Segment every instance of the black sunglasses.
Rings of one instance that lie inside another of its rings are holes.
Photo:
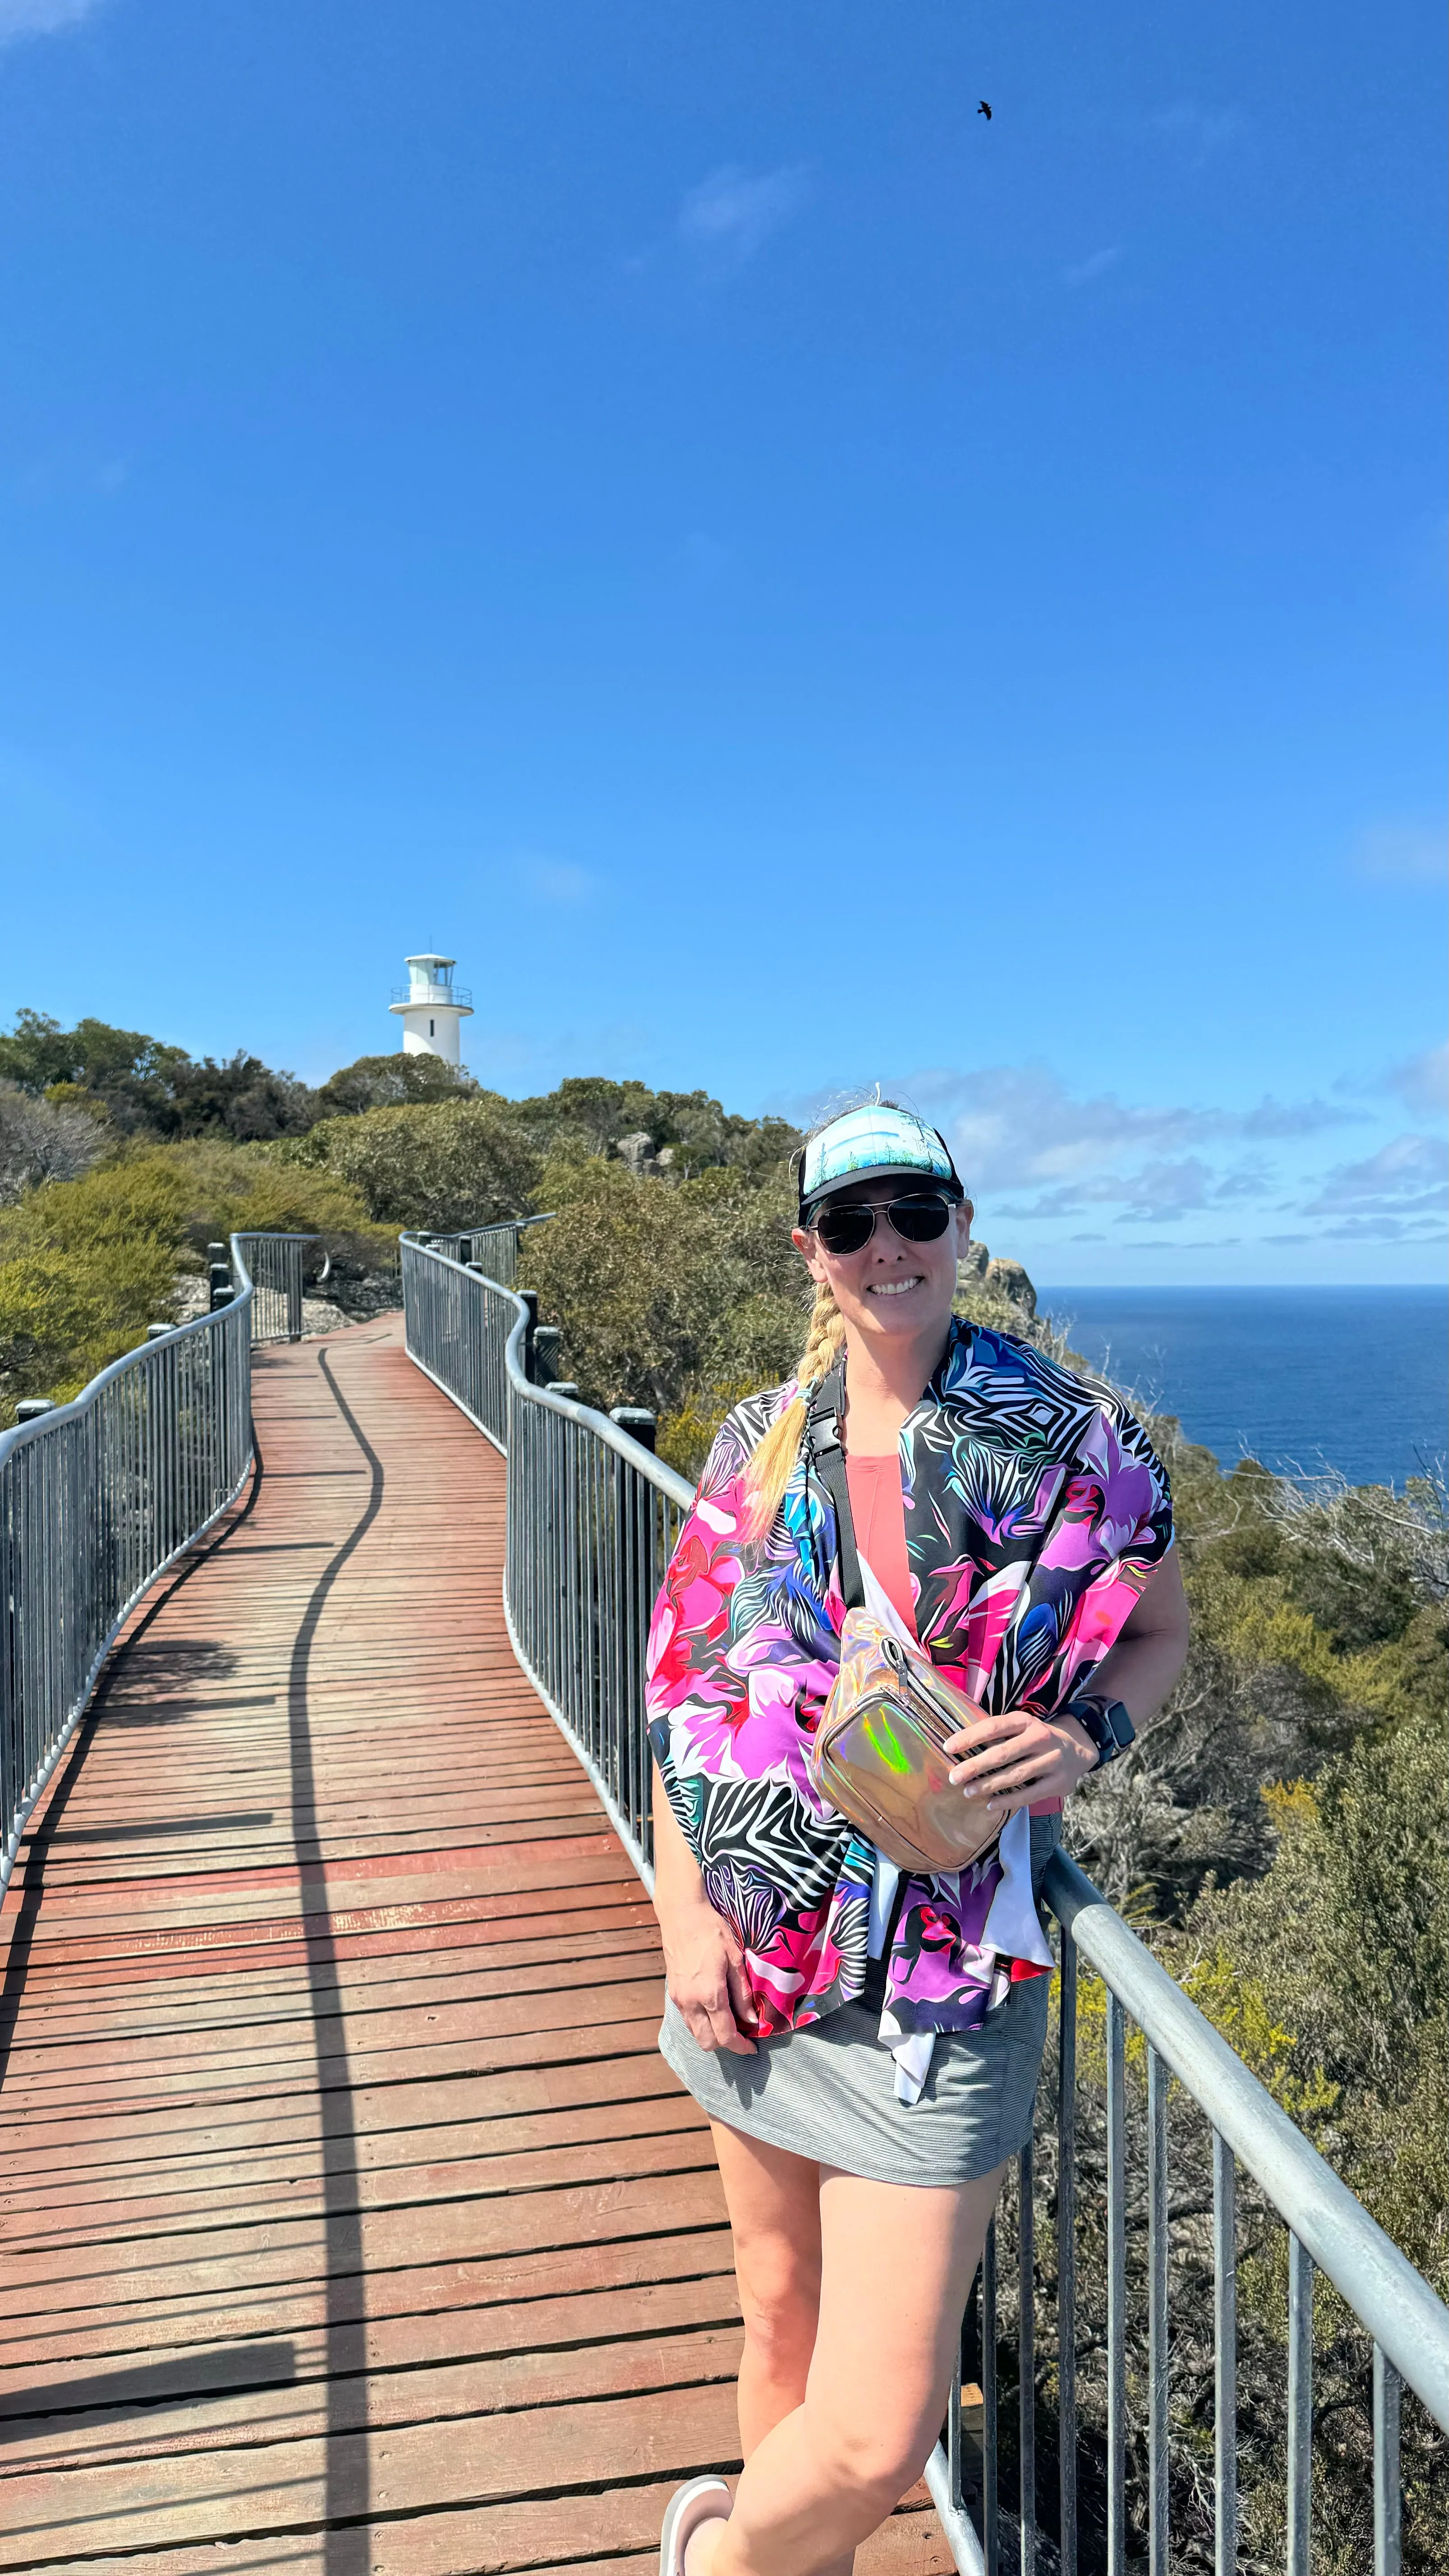
[[[915,1192],[881,1205],[865,1202],[826,1202],[814,1220],[814,1228],[825,1249],[839,1256],[859,1251],[872,1239],[879,1216],[885,1216],[896,1234],[908,1242],[923,1243],[936,1240],[945,1234],[954,1212],[954,1202],[937,1193]]]

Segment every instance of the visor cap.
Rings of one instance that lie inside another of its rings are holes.
[[[965,1195],[944,1138],[912,1113],[875,1102],[843,1113],[807,1141],[801,1157],[799,1193],[801,1212],[847,1184],[864,1177],[904,1177],[936,1184],[958,1200]]]

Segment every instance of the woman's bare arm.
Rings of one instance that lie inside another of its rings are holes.
[[[655,1880],[653,1899],[665,1956],[667,1990],[699,2046],[709,2051],[756,2054],[755,2041],[747,2035],[757,2027],[757,2015],[744,1965],[743,1953],[731,1926],[710,1905],[699,1867],[671,1807],[656,1766],[653,1781]]]
[[[1113,1646],[1092,1675],[1092,1692],[1122,1702],[1137,1728],[1142,1728],[1163,1707],[1185,1664],[1189,1644],[1190,1617],[1177,1550],[1173,1546],[1153,1574]]]

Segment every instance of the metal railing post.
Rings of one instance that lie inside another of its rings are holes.
[[[1057,2221],[1058,2305],[1057,2324],[1058,2368],[1059,2546],[1061,2576],[1077,2576],[1076,2225],[1076,2132],[1077,1952],[1070,1930],[1063,1926],[1061,1934],[1058,2058],[1058,2198]]]

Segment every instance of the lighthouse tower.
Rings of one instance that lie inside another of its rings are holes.
[[[403,1019],[403,1053],[432,1055],[455,1067],[460,1063],[460,1018],[472,1015],[471,991],[452,982],[453,958],[427,953],[408,957],[409,984],[394,988],[389,1010]]]

